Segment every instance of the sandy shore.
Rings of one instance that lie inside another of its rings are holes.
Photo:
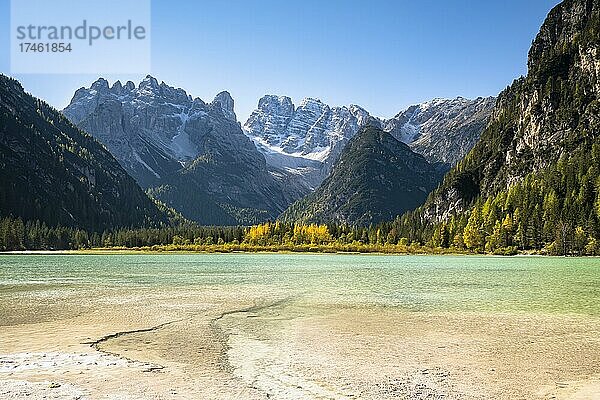
[[[404,310],[399,307],[387,307],[347,300],[346,287],[339,287],[339,294],[314,288],[269,284],[212,272],[201,286],[141,284],[130,286],[77,284],[69,288],[70,277],[56,287],[40,283],[4,286],[0,306],[0,399],[302,399],[575,399],[600,399],[600,318],[583,314],[557,314]],[[110,279],[125,279],[114,273]]]
[[[108,299],[112,305],[65,319],[3,326],[0,335],[0,399],[195,399],[199,398],[246,399],[280,398],[377,399],[594,399],[600,391],[600,322],[589,318],[501,314],[496,315],[400,312],[395,310],[346,308],[315,311],[286,300],[261,303],[239,294],[180,292],[150,296],[144,304],[136,296]]]
[[[63,299],[61,306],[41,301],[36,308],[38,312],[18,312],[22,308],[29,309],[26,304],[15,302],[11,311],[25,317],[8,317],[6,307],[0,311],[0,322],[13,321],[11,325],[0,326],[0,399],[40,398],[77,399],[183,399],[214,398],[213,394],[218,394],[218,398],[256,398],[243,383],[233,379],[223,367],[224,342],[220,330],[215,327],[212,321],[220,317],[223,312],[254,304],[233,293],[164,292],[151,294],[133,293],[105,293],[99,298],[87,299],[81,298]]]
[[[458,399],[600,399],[600,326],[597,320],[573,316],[533,316],[525,314],[428,313],[349,308],[325,312],[321,315],[305,316],[299,309],[295,318],[284,319],[291,311],[273,309],[262,315],[233,316],[229,322],[231,348],[229,356],[235,368],[234,375],[279,398]]]

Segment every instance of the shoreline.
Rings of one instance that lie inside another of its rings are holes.
[[[250,399],[328,398],[337,399],[445,398],[450,400],[490,398],[580,399],[600,389],[598,325],[600,314],[589,292],[584,302],[556,308],[554,302],[544,303],[546,291],[520,296],[517,304],[511,301],[498,308],[480,303],[490,296],[509,301],[512,294],[494,284],[499,279],[515,291],[523,289],[521,279],[504,279],[515,274],[514,268],[502,268],[504,275],[489,274],[500,265],[521,265],[521,260],[438,258],[431,263],[419,258],[383,259],[354,257],[356,276],[350,277],[344,264],[351,259],[284,256],[255,262],[249,255],[237,273],[237,258],[206,257],[210,269],[196,269],[194,264],[203,264],[203,258],[145,258],[93,257],[81,263],[95,268],[69,269],[79,261],[65,258],[23,258],[23,266],[54,264],[47,279],[76,274],[80,278],[63,287],[25,287],[18,297],[6,290],[0,317],[6,316],[0,339],[5,345],[0,353],[0,399],[121,399],[126,392],[140,394],[127,400],[147,398],[237,398]],[[447,293],[448,283],[456,287],[452,293],[462,296],[447,306],[431,304],[431,293]],[[473,278],[421,266],[429,264],[445,265],[470,265],[463,271]],[[593,263],[582,260],[581,278],[592,282],[599,274]],[[545,277],[556,283],[554,272],[533,267],[520,274],[536,273],[532,281]],[[437,275],[415,291],[409,289],[429,271]],[[384,274],[372,274],[370,264],[382,262]],[[286,257],[293,266],[289,272],[277,270]],[[7,263],[9,274],[20,261],[17,256]],[[373,283],[388,282],[373,294]],[[522,262],[546,265],[544,258]],[[494,291],[480,299],[481,288]],[[275,268],[257,275],[265,264]],[[177,262],[191,267],[170,269]],[[396,300],[387,298],[401,292],[407,292]],[[396,268],[405,262],[410,273]],[[543,303],[532,308],[526,305],[539,300]],[[296,269],[306,264],[310,274]],[[36,274],[45,275],[43,268],[36,268]],[[462,308],[465,299],[473,305]],[[561,276],[573,276],[568,269]],[[565,296],[555,299],[563,305]],[[337,267],[318,267],[337,263]],[[554,265],[566,264],[555,259]]]
[[[341,250],[331,251],[284,250],[273,249],[269,250],[264,248],[253,250],[239,250],[211,249],[196,250],[188,249],[162,249],[158,250],[149,248],[93,248],[91,249],[65,250],[28,250],[0,251],[0,256],[3,255],[139,255],[143,254],[152,255],[164,255],[219,254],[262,254],[305,255],[359,255],[366,256],[370,255],[379,256],[383,255],[396,256],[445,256],[468,257],[482,257],[501,258],[524,257],[565,258],[565,259],[576,258],[600,258],[600,256],[559,256],[529,252],[520,252],[516,254],[504,255],[500,254],[461,252],[424,252],[420,251],[416,252],[384,251],[345,251]]]

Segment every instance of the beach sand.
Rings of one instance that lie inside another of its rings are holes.
[[[590,317],[554,315],[459,313],[455,312],[414,312],[382,307],[328,307],[295,300],[282,292],[191,290],[163,290],[150,293],[109,291],[91,297],[85,292],[55,301],[51,298],[32,304],[18,299],[0,312],[0,399],[318,399],[600,399],[600,320]]]

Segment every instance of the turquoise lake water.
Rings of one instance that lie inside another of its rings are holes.
[[[211,255],[207,254],[163,255],[0,255],[0,299],[6,307],[13,300],[52,298],[54,302],[73,294],[94,293],[104,290],[148,291],[157,290],[242,290],[246,293],[255,291],[258,295],[287,294],[303,304],[395,307],[412,311],[523,312],[600,315],[600,259],[592,258],[419,256],[247,254]]]

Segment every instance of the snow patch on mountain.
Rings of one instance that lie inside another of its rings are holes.
[[[431,162],[453,165],[463,158],[475,144],[488,121],[496,101],[495,97],[479,98],[472,100],[461,97],[453,99],[447,99],[437,98],[430,101],[408,107],[390,119],[382,121],[383,129],[389,132],[397,139],[409,145],[414,151],[423,155]]]
[[[370,113],[356,105],[337,107],[332,107],[315,98],[306,98],[296,107],[288,96],[266,95],[259,100],[258,107],[251,115],[244,125],[244,131],[264,155],[268,164],[293,174],[304,176],[310,187],[316,187],[326,175],[345,145],[370,118]]]
[[[169,146],[178,161],[191,160],[198,154],[198,150],[196,145],[192,142],[189,135],[186,131],[186,125],[189,118],[189,114],[183,111],[179,116],[181,120],[181,125],[177,129],[177,134],[173,137]]]
[[[471,100],[460,97],[453,99],[436,99],[409,107],[390,119],[373,118],[364,108],[356,105],[332,107],[315,98],[305,98],[296,108],[288,96],[266,95],[259,100],[258,106],[243,126],[245,132],[264,155],[270,165],[299,174],[305,174],[312,182],[317,184],[326,177],[348,141],[363,127],[369,123],[374,123],[390,133],[397,139],[409,145],[413,150],[426,156],[430,162],[453,164],[463,157],[476,141],[495,103],[495,98],[482,98]],[[307,162],[312,162],[309,169],[305,168]]]

